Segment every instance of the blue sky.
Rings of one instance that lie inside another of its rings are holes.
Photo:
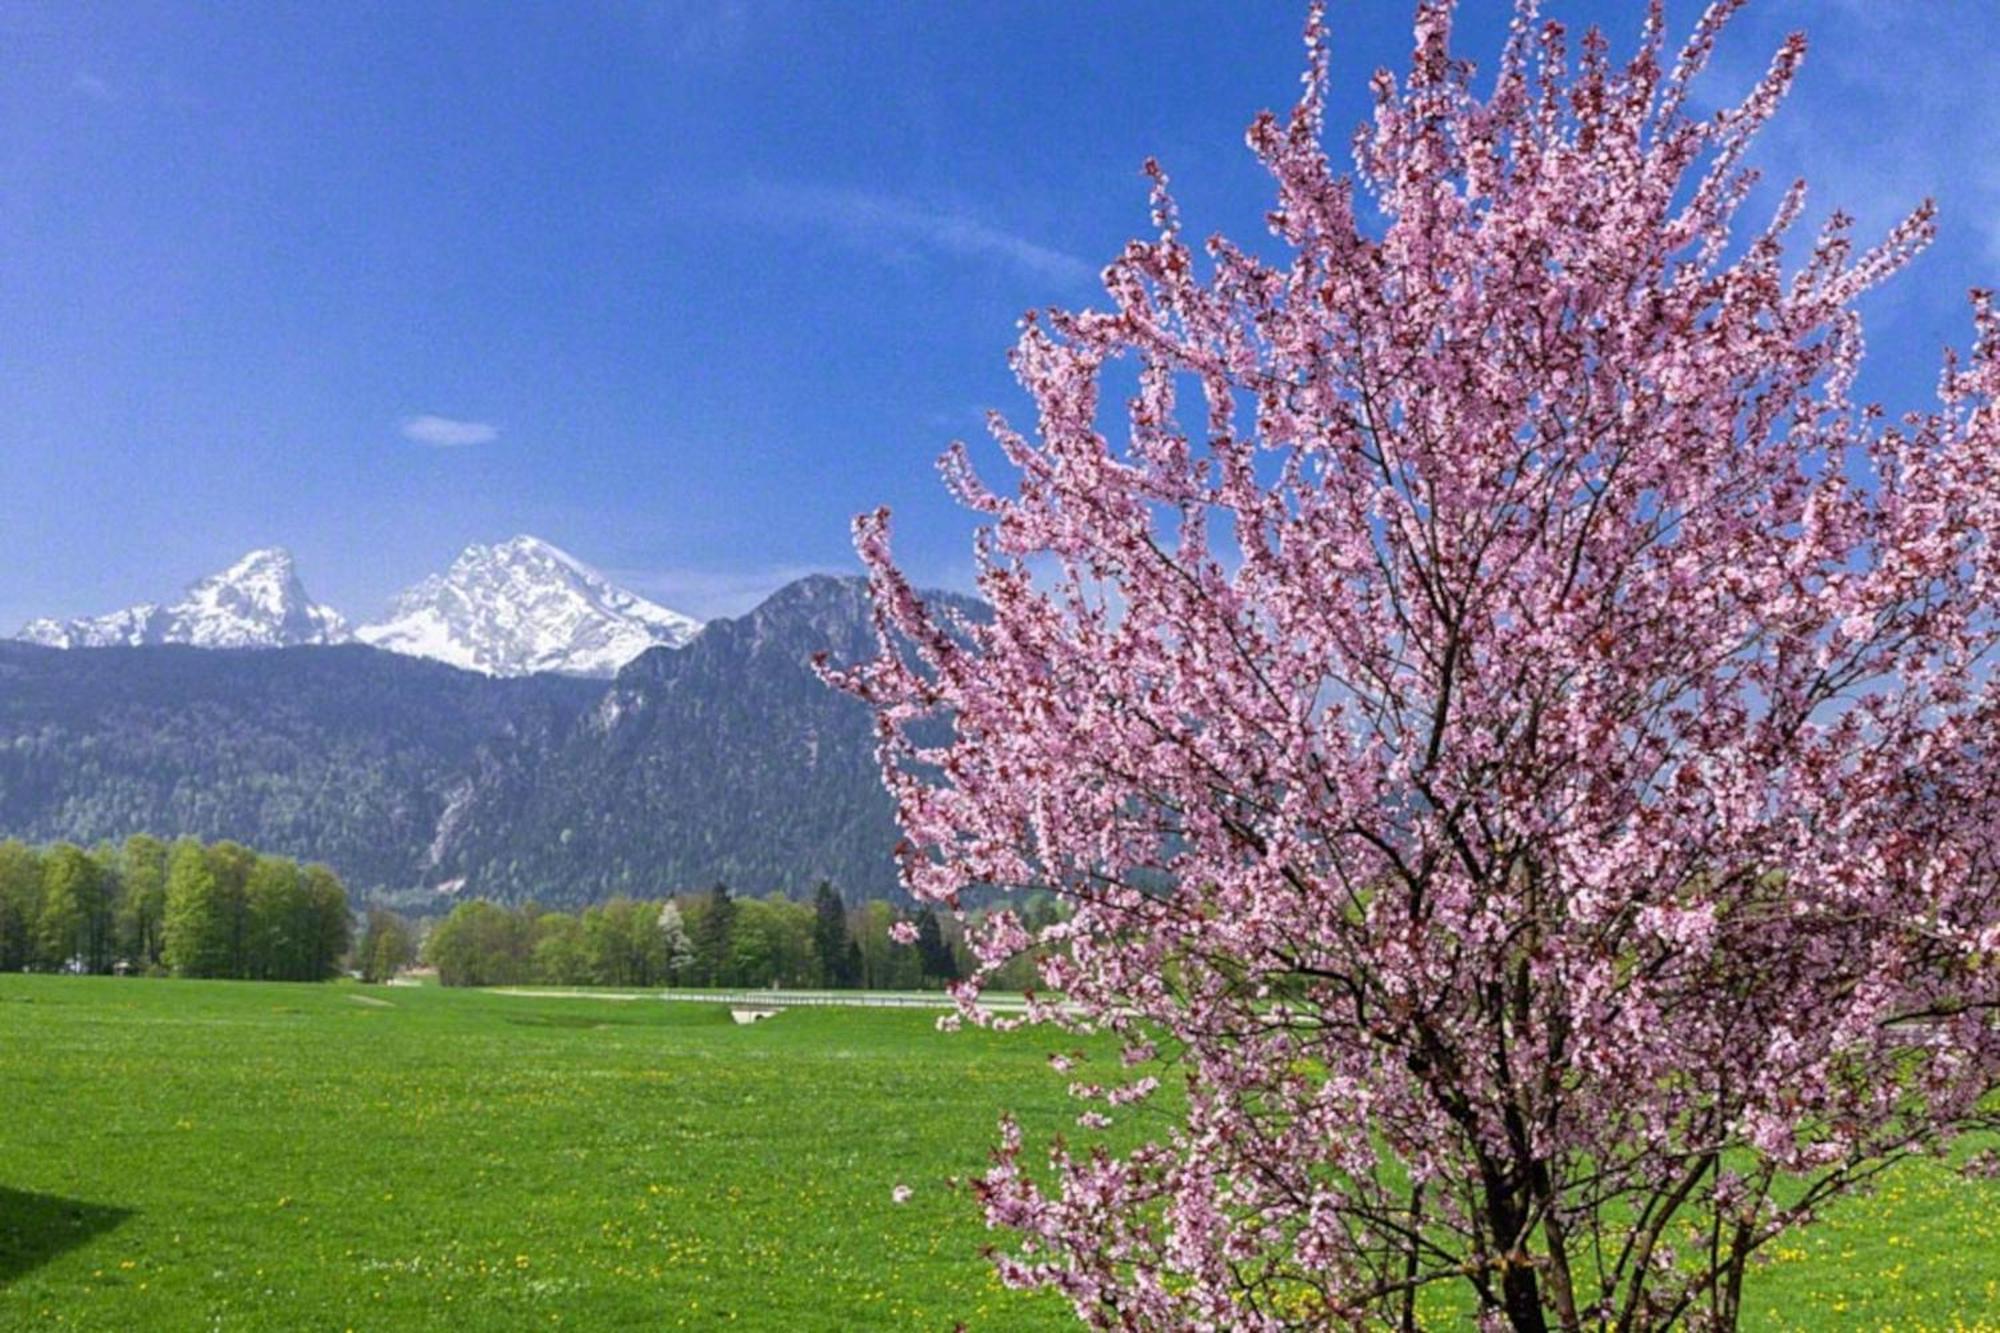
[[[0,631],[35,615],[91,613],[161,597],[256,545],[291,546],[316,597],[362,618],[468,543],[532,531],[695,615],[733,613],[796,572],[851,566],[846,523],[857,509],[891,503],[905,559],[930,582],[963,583],[969,526],[936,486],[931,460],[990,406],[1022,406],[1003,359],[1024,308],[1090,301],[1098,267],[1146,223],[1142,158],[1164,160],[1192,228],[1256,237],[1269,192],[1240,135],[1258,108],[1287,104],[1298,84],[1300,6],[1289,3],[868,3],[839,0],[575,0],[561,5],[9,3],[0,9]],[[1816,217],[1839,201],[1877,230],[1926,192],[1944,205],[1941,242],[1870,307],[1871,392],[1897,407],[1927,398],[1942,344],[1966,340],[1964,289],[2000,278],[2000,6],[1985,0],[1761,0],[1731,32],[1710,95],[1740,92],[1786,28],[1804,25],[1815,39],[1801,87],[1761,154],[1773,174],[1812,176]],[[1407,51],[1408,0],[1337,3],[1336,126],[1361,117],[1366,72]],[[1490,59],[1505,6],[1468,0],[1461,48]],[[1606,20],[1628,42],[1639,5],[1550,1],[1556,17]],[[1674,0],[1677,31],[1700,6]]]

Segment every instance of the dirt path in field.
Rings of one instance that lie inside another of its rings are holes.
[[[764,1008],[818,1008],[823,1007],[949,1010],[954,1006],[948,996],[934,992],[788,991],[751,990],[718,992],[655,991],[640,993],[584,990],[564,990],[517,987],[493,987],[490,993],[532,998],[592,999],[626,1002],[650,999],[668,1002],[719,1004],[737,1007]],[[982,999],[983,1006],[995,1012],[1018,1012],[1026,1007],[1019,997],[997,996]]]
[[[657,995],[615,992],[551,990],[510,987],[489,988],[489,993],[530,998],[559,998],[604,1000],[626,1002],[652,998],[664,998]]]

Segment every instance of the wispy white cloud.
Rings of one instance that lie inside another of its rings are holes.
[[[109,102],[115,99],[116,93],[111,84],[104,78],[88,70],[78,70],[69,82],[71,91],[88,99],[101,102]]]
[[[421,414],[405,418],[400,424],[401,435],[410,441],[432,447],[462,447],[490,443],[499,437],[499,428],[488,423],[450,418],[432,414]]]
[[[1962,11],[1950,6],[1883,5],[1876,0],[1789,1],[1769,16],[1775,27],[1805,27],[1812,49],[1795,93],[1768,130],[1756,158],[1778,182],[1800,173],[1809,180],[1819,212],[1838,206],[1857,217],[1857,239],[1871,243],[1927,195],[1939,201],[1941,241],[1974,236],[1989,268],[2000,267],[2000,164],[1993,127],[2000,124],[2000,83],[1955,73],[1990,68],[2000,59],[2000,27],[1962,21]],[[1724,88],[1744,88],[1761,69],[1771,43],[1738,37],[1724,45],[1716,69]],[[1940,52],[1951,52],[1948,68],[1940,64]]]
[[[1067,284],[1089,282],[1099,270],[1082,259],[990,223],[965,210],[938,207],[904,197],[863,189],[753,181],[730,194],[727,209],[739,220],[796,229],[817,228],[859,245],[897,254],[915,249],[942,256],[1000,262],[1037,279]]]
[[[746,0],[719,0],[708,4],[680,4],[657,7],[672,25],[671,32],[674,53],[682,59],[711,60],[733,56],[745,46],[753,32],[750,7]]]
[[[731,65],[742,59],[761,37],[788,31],[793,26],[786,13],[792,0],[599,0],[600,5],[613,16],[645,54],[677,65]]]

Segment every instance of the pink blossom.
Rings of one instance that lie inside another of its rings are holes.
[[[909,893],[950,909],[1011,891],[1056,894],[1066,915],[1032,932],[1014,912],[960,913],[977,968],[950,1017],[983,1021],[979,987],[1031,948],[1045,988],[1025,1017],[1120,1040],[1132,1082],[1070,1084],[1087,1109],[1145,1101],[1122,1150],[1049,1147],[1044,1171],[1011,1120],[975,1195],[1014,1243],[997,1261],[1003,1282],[1057,1291],[1097,1328],[1398,1327],[1405,1281],[1457,1284],[1482,1329],[1646,1325],[1663,1309],[1734,1327],[1733,1291],[1760,1249],[1897,1155],[1950,1145],[2000,1081],[2000,310],[1976,292],[1973,347],[1947,360],[1935,406],[1895,416],[1851,401],[1864,345],[1857,299],[1902,269],[1932,235],[1928,203],[1868,247],[1837,214],[1797,253],[1803,187],[1785,190],[1770,221],[1747,219],[1746,153],[1799,69],[1804,41],[1789,39],[1739,106],[1695,117],[1688,98],[1736,4],[1713,4],[1676,55],[1656,9],[1623,63],[1593,34],[1576,50],[1524,0],[1493,73],[1478,83],[1451,48],[1453,5],[1424,0],[1406,75],[1380,75],[1345,178],[1324,149],[1328,32],[1314,9],[1300,103],[1254,121],[1247,141],[1276,183],[1270,244],[1191,243],[1160,167],[1150,163],[1154,228],[1107,266],[1102,308],[1028,316],[1011,357],[1033,420],[990,427],[1008,484],[987,485],[962,447],[943,461],[944,482],[984,523],[974,554],[986,620],[928,607],[894,562],[886,510],[855,523],[874,598],[879,655],[829,677],[873,707]]]

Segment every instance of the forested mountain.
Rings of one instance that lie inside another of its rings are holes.
[[[853,661],[874,648],[863,583],[821,575],[792,583],[742,618],[713,622],[684,649],[655,648],[631,663],[553,753],[479,774],[464,791],[441,846],[435,875],[476,883],[482,893],[551,902],[654,893],[721,880],[749,889],[807,886],[825,876],[853,895],[894,892],[890,807],[875,768],[871,719],[854,701],[826,687],[812,671],[812,654],[823,649],[839,661]]]
[[[280,854],[328,862],[356,887],[374,890],[411,885],[444,806],[444,792],[485,746],[543,743],[569,725],[603,687],[555,676],[501,681],[357,645],[218,651],[179,646],[59,650],[0,642],[0,836],[90,842],[138,833],[237,840]]]
[[[787,586],[745,617],[712,622],[685,647],[651,649],[608,683],[550,675],[500,679],[355,644],[239,652],[158,647],[59,650],[0,642],[0,834],[34,841],[119,839],[136,832],[236,839],[280,854],[328,862],[358,894],[426,907],[444,893],[565,906],[625,893],[656,895],[726,880],[745,891],[806,890],[824,876],[852,895],[894,892],[890,811],[874,769],[872,728],[863,708],[819,682],[809,664],[818,650],[848,661],[873,647],[862,582],[818,576]]]

